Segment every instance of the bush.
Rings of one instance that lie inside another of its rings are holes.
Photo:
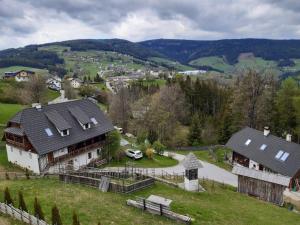
[[[30,176],[29,171],[26,167],[25,174],[26,178],[29,179],[30,179]]]
[[[75,211],[73,213],[73,225],[80,225],[80,222],[78,217]]]
[[[7,186],[4,191],[4,203],[6,203],[8,205],[13,205],[13,201],[8,188]]]
[[[114,130],[109,133],[106,138],[106,144],[104,148],[107,153],[111,156],[115,156],[116,152],[120,149],[120,143],[121,137],[118,131]]]
[[[56,205],[54,205],[54,207],[52,209],[52,224],[55,225],[62,225],[61,217],[60,216],[59,211]]]
[[[137,136],[137,143],[140,144],[144,144],[145,141],[147,137],[147,133],[145,132],[139,132]]]
[[[19,208],[20,210],[28,212],[26,204],[23,197],[23,194],[20,190],[19,192]]]
[[[125,158],[126,154],[124,151],[124,150],[119,149],[118,152],[117,150],[114,157],[116,161],[120,161]]]
[[[39,219],[44,220],[44,214],[42,210],[41,206],[37,198],[38,197],[35,197],[34,204],[34,216],[38,218]]]
[[[147,158],[152,160],[154,155],[154,150],[152,148],[148,148],[146,151],[146,156],[149,157]]]
[[[159,155],[163,155],[164,151],[166,150],[166,146],[164,145],[159,141],[155,141],[153,145],[153,147]]]

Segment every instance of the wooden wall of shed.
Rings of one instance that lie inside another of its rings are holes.
[[[238,192],[248,194],[248,195],[257,197],[262,200],[274,203],[278,205],[282,205],[283,203],[283,191],[285,190],[286,186],[284,186],[260,180],[239,175],[238,178]]]

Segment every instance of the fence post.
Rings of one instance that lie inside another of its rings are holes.
[[[143,197],[143,209],[145,212],[146,208],[146,201]]]
[[[160,214],[162,217],[163,213],[163,209],[162,204],[158,205],[160,206]]]

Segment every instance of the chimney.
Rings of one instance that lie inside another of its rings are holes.
[[[32,107],[38,109],[36,110],[41,110],[42,108],[42,107],[41,103],[32,103]]]
[[[267,126],[265,127],[264,128],[264,136],[268,136],[270,134],[270,130],[268,126]]]
[[[291,142],[292,140],[292,135],[291,134],[287,134],[286,137],[286,141]]]

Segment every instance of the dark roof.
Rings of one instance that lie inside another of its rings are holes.
[[[87,124],[91,122],[91,121],[88,115],[84,112],[78,107],[76,106],[72,107],[70,107],[69,110],[72,115],[81,123],[83,124]]]
[[[13,118],[11,118],[9,122],[18,123],[18,125],[21,121],[22,111],[18,112]]]
[[[268,136],[264,136],[263,132],[247,127],[246,127],[233,135],[227,143],[226,146],[230,148],[234,151],[254,161],[267,167],[277,173],[287,176],[293,177],[300,169],[300,145],[295,143],[286,141],[286,140],[276,136],[269,134]],[[289,153],[289,155],[285,161],[280,160],[275,158],[275,157],[280,150]],[[268,145],[264,150],[259,150],[263,144]],[[245,145],[245,143],[249,138],[251,141],[249,145]]]
[[[43,106],[40,110],[33,108],[24,109],[21,114],[17,113],[15,117],[10,120],[11,121],[19,120],[20,117],[21,126],[29,140],[37,152],[41,155],[58,150],[71,145],[106,133],[114,129],[112,124],[110,121],[99,108],[98,106],[90,101],[85,99],[86,100],[78,100]],[[91,129],[84,130],[75,118],[70,114],[69,109],[75,107],[75,106],[79,108],[90,118],[94,117],[98,123],[97,125],[92,124]],[[53,123],[48,118],[45,114],[51,115],[54,110],[70,125],[70,135],[62,137],[57,130]],[[53,132],[53,136],[48,136],[45,130],[48,128]]]
[[[203,167],[199,160],[197,158],[193,153],[189,153],[185,158],[182,163],[182,164],[186,170],[195,169],[201,168]]]
[[[43,113],[46,115],[46,116],[55,127],[61,131],[66,130],[72,128],[70,124],[55,110],[50,110]]]
[[[5,72],[5,76],[8,77],[9,76],[13,77],[22,72],[23,71],[28,73],[29,74],[35,74],[35,72],[34,71],[26,70],[20,70],[18,71],[12,72],[8,71],[10,72]]]
[[[17,135],[18,136],[24,136],[24,130],[21,128],[13,127],[9,127],[5,129],[4,132]]]

